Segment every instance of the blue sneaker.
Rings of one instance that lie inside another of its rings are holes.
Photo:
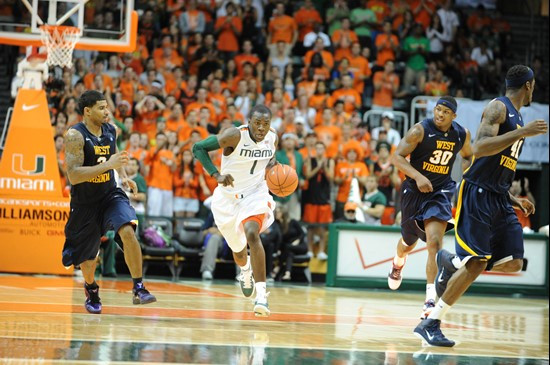
[[[446,289],[449,280],[452,276],[457,270],[454,266],[451,260],[456,256],[444,249],[442,249],[437,252],[436,257],[436,261],[438,270],[435,282],[435,286],[437,297],[441,298]]]
[[[269,291],[265,296],[256,298],[254,306],[254,312],[255,316],[260,317],[268,317],[270,314],[269,306],[268,305],[267,298],[269,295]]]
[[[441,331],[440,327],[441,321],[434,319],[427,318],[429,319],[422,320],[418,326],[414,330],[414,334],[421,339],[422,339],[425,344],[432,346],[449,347],[453,347],[455,344],[455,342],[446,338]]]
[[[138,304],[147,304],[152,303],[157,301],[155,296],[149,293],[149,292],[146,288],[145,290],[144,284],[140,282],[133,288],[133,304],[137,305]]]
[[[94,288],[88,288],[85,283],[84,287],[86,296],[86,299],[84,306],[87,311],[92,314],[100,314],[102,310],[102,305],[100,301],[99,292],[99,285]]]

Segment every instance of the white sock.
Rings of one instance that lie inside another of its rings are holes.
[[[247,261],[245,265],[243,266],[239,266],[241,270],[242,271],[246,271],[250,270],[250,256],[247,256]]]
[[[451,308],[451,306],[447,304],[441,299],[439,299],[435,306],[432,310],[428,318],[441,320],[449,309]]]
[[[404,265],[406,256],[404,257],[400,257],[396,254],[394,257],[393,262],[396,266],[400,266],[399,267]]]
[[[264,298],[266,295],[266,282],[256,282],[255,285],[256,294],[256,298]]]
[[[462,262],[458,256],[454,256],[453,260],[452,258],[452,263],[454,267],[458,270],[459,269],[463,266],[462,263]]]
[[[430,299],[435,301],[436,295],[437,295],[436,293],[435,284],[426,284],[426,297],[425,301],[431,300]]]

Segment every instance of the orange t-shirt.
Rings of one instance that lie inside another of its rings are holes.
[[[134,126],[134,130],[140,133],[146,133],[150,140],[155,138],[157,130],[156,123],[158,117],[162,115],[162,112],[158,110],[152,110],[154,111],[149,111],[139,114],[135,121]]]
[[[169,159],[176,163],[173,152],[167,149],[163,149],[155,154],[155,150],[150,150],[145,159],[145,163],[151,167],[147,179],[147,186],[171,191],[173,187],[173,180],[171,168],[160,159]]]
[[[432,81],[425,84],[425,94],[431,96],[439,96],[448,95],[448,88],[447,83],[444,82],[440,82]]]
[[[183,117],[178,118],[180,119],[175,119],[171,117],[167,117],[166,120],[166,130],[171,131],[178,132],[185,128],[186,127],[186,123]]]
[[[322,50],[321,55],[326,65],[331,69],[334,65],[334,60],[333,56],[331,52],[326,51]],[[307,67],[311,64],[311,60],[313,56],[318,51],[310,50],[305,54],[304,58],[304,62]]]
[[[333,105],[333,100],[331,96],[327,94],[315,94],[310,97],[309,102],[309,106],[317,110],[318,113],[321,110],[325,107],[332,107]]]
[[[314,128],[314,130],[317,135],[318,139],[324,143],[326,147],[326,154],[328,158],[333,158],[337,155],[338,151],[338,146],[340,142],[341,138],[341,130],[338,126],[334,125],[327,126],[323,125],[319,125]]]
[[[353,73],[354,77],[354,83],[353,87],[362,95],[364,88],[364,81],[361,80],[360,77],[365,76],[370,77],[372,73],[370,68],[369,63],[364,57],[360,56],[353,57],[353,56],[349,58],[350,63],[349,70]]]
[[[268,28],[268,32],[271,36],[271,44],[279,42],[277,41],[282,41],[288,44],[292,43],[293,36],[295,31],[297,31],[297,25],[294,19],[286,15],[274,17],[269,23]]]
[[[128,82],[123,79],[121,79],[119,84],[119,88],[121,95],[122,99],[127,101],[131,104],[133,103],[135,90],[137,89],[134,83],[135,82],[130,81]]]
[[[214,108],[212,104],[208,102],[205,103],[201,103],[197,101],[189,104],[187,106],[185,110],[185,115],[187,116],[191,110],[197,110],[197,112],[200,112],[200,109],[204,107],[208,108],[210,111],[210,115],[211,119],[215,118],[216,114],[215,108]]]
[[[338,89],[333,92],[332,96],[335,101],[340,100],[344,100],[344,110],[349,113],[350,113],[356,110],[356,108],[361,106],[361,97],[358,92],[354,89]]]
[[[214,191],[217,188],[218,184],[217,180],[209,175],[204,169],[201,163],[198,160],[195,164],[195,174],[198,176],[200,173],[202,175],[205,181],[206,185],[210,191],[212,195]],[[216,154],[216,155],[212,160],[213,163],[219,170],[221,165],[221,148]],[[202,203],[207,197],[204,193],[202,188],[199,187],[198,192],[199,199]]]
[[[243,54],[238,54],[234,59],[235,63],[237,67],[237,73],[242,76],[243,72],[243,67],[244,63],[248,62],[252,64],[254,67],[258,62],[259,64],[260,60],[257,56],[253,55]]]
[[[218,35],[218,40],[217,47],[220,51],[229,52],[237,52],[239,49],[239,42],[237,34],[235,34],[233,28],[237,30],[239,34],[242,32],[242,22],[240,18],[232,15],[231,20],[231,24],[226,22],[227,17],[221,17],[216,20],[215,27],[216,31],[221,31]]]
[[[323,22],[318,11],[314,9],[309,9],[301,8],[294,14],[294,18],[298,26],[299,30],[298,41],[303,42],[305,35],[314,30],[313,26],[315,23],[322,24]]]
[[[350,190],[353,171],[356,177],[365,177],[369,175],[369,172],[367,167],[363,162],[357,161],[353,163],[349,163],[348,161],[343,161],[336,164],[335,171],[335,177],[344,178],[343,182],[339,186],[337,195],[336,200],[339,202],[347,202]]]
[[[142,162],[147,154],[147,152],[146,150],[142,148],[138,148],[132,151],[130,151],[130,145],[128,144],[126,148],[126,150],[131,158],[134,158]]]
[[[177,172],[173,174],[174,197],[178,197],[192,199],[198,199],[198,194],[199,180],[198,176],[195,171],[191,171],[187,168],[182,175],[181,167]]]
[[[332,43],[336,43],[340,42],[343,38],[348,38],[350,46],[353,42],[357,42],[358,40],[357,34],[352,30],[346,30],[338,29],[336,30],[335,30],[332,36]]]
[[[400,82],[398,76],[394,73],[386,76],[384,72],[378,72],[374,74],[373,81],[374,85],[375,84],[382,81],[382,86],[380,90],[376,90],[375,87],[372,103],[379,106],[388,107],[393,107],[393,84],[399,86]]]
[[[366,7],[374,12],[377,18],[378,23],[381,24],[384,20],[384,19],[390,15],[390,9],[388,5],[387,5],[385,1],[376,0],[372,0],[367,2]]]
[[[95,79],[96,74],[90,72],[85,75],[83,80],[85,85],[86,89],[93,89],[94,77]],[[108,87],[111,91],[115,91],[114,90],[112,79],[109,75],[108,75],[104,73],[100,76],[102,76],[104,86],[107,90]]]
[[[393,44],[399,47],[399,41],[396,35],[392,34],[389,37],[386,33],[381,33],[376,36],[375,44],[377,48],[382,45],[385,46],[378,50],[377,57],[377,65],[381,66],[383,67],[386,61],[391,60],[395,60],[395,52],[391,46],[390,39],[393,40]]]

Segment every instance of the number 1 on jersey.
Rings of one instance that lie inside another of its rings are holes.
[[[254,170],[257,164],[257,161],[259,160],[255,160],[251,168],[250,173],[250,174],[254,174]]]

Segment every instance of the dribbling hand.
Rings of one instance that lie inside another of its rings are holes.
[[[229,185],[233,187],[233,181],[234,181],[233,177],[229,174],[225,175],[217,174],[215,177],[218,183],[223,185],[224,187]]]
[[[424,193],[428,193],[433,191],[433,187],[430,181],[425,176],[421,175],[416,179],[415,179],[417,186],[420,192]]]
[[[108,161],[108,162],[111,166],[112,169],[118,169],[122,167],[128,163],[129,161],[129,157],[127,151],[123,151],[112,155],[111,156]]]

